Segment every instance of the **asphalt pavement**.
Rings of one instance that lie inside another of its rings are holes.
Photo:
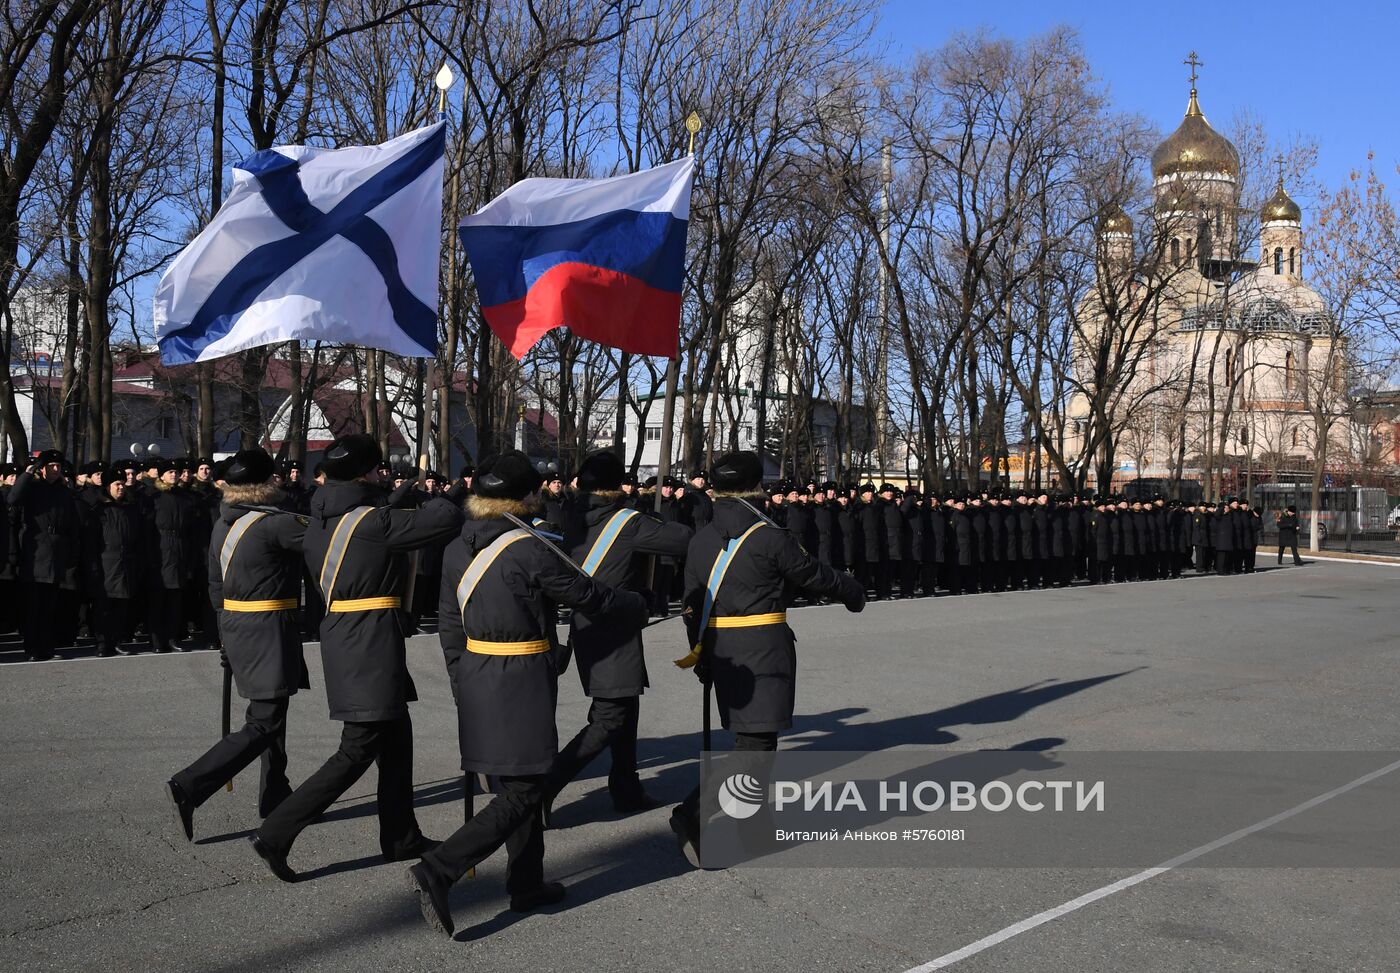
[[[690,870],[675,850],[665,808],[625,819],[612,812],[601,765],[563,793],[547,841],[546,873],[569,887],[568,899],[546,912],[521,917],[506,910],[501,853],[453,891],[457,939],[436,938],[423,923],[400,866],[379,862],[372,771],[296,843],[290,862],[305,875],[295,886],[273,880],[243,840],[256,820],[256,767],[199,810],[193,845],[176,831],[161,784],[216,739],[220,670],[211,652],[5,665],[20,653],[0,646],[4,824],[0,834],[0,968],[7,970],[302,970],[881,971],[946,968],[962,971],[1393,971],[1400,968],[1400,878],[1393,869],[1215,868],[1201,861],[1143,878],[1139,868],[875,868]],[[859,616],[828,606],[792,612],[800,659],[796,725],[780,745],[834,750],[1005,748],[1048,741],[1064,749],[1400,751],[1397,687],[1400,669],[1400,568],[1334,562],[1276,569],[1263,557],[1258,575],[875,603]],[[642,779],[655,796],[677,802],[696,781],[700,691],[694,678],[669,664],[686,650],[674,620],[647,634],[653,687],[642,701]],[[409,660],[421,699],[414,707],[418,816],[426,834],[443,837],[461,820],[454,714],[435,637],[413,640]],[[314,689],[294,698],[288,735],[294,784],[334,751],[340,727],[327,719],[317,647],[306,652]],[[588,707],[571,672],[562,681],[558,725],[566,738],[583,722]]]

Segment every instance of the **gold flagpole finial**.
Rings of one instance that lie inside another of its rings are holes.
[[[703,126],[703,122],[700,115],[696,111],[692,111],[685,120],[685,126],[689,134],[687,155],[694,155],[695,136]]]

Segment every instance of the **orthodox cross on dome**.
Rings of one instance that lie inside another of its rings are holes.
[[[1284,155],[1280,152],[1273,161],[1276,163],[1278,174],[1278,185],[1281,190],[1284,185],[1284,173],[1286,160]]]
[[[1205,65],[1200,59],[1194,50],[1189,53],[1187,59],[1181,63],[1191,66],[1190,82],[1193,93],[1196,87],[1196,82],[1198,78],[1198,68]]]

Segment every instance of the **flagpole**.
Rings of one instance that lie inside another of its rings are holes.
[[[661,513],[664,479],[669,476],[672,457],[672,440],[680,354],[680,337],[678,328],[676,349],[668,364],[662,424],[663,432],[661,443],[653,511]],[[702,119],[697,112],[692,111],[684,122],[689,135],[687,153],[694,156],[695,137],[703,125]],[[638,431],[644,435],[644,428]]]
[[[420,470],[426,472],[430,462],[430,444],[432,430],[435,376],[433,367],[424,359],[419,359],[423,372],[423,419],[420,424],[419,465]],[[453,73],[445,62],[434,77],[434,84],[439,92],[438,121],[446,123],[446,100],[448,91],[452,86],[455,80]],[[439,457],[439,462],[449,465],[448,458]]]

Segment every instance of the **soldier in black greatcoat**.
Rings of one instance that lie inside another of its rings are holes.
[[[1211,513],[1209,507],[1203,502],[1195,505],[1191,508],[1191,542],[1194,547],[1195,568],[1198,574],[1203,574],[1211,570],[1214,560]]]
[[[557,793],[606,748],[612,758],[607,786],[616,811],[634,814],[658,806],[644,791],[637,774],[636,755],[640,697],[649,685],[640,627],[626,628],[615,615],[597,617],[575,610],[569,639],[585,695],[592,699],[586,726],[562,749],[548,779],[544,804],[547,811]],[[621,460],[610,450],[589,456],[579,469],[579,514],[566,526],[563,547],[588,575],[609,587],[644,595],[647,578],[647,555],[683,558],[694,531],[683,523],[664,523],[649,514],[626,509],[619,488],[625,471]]]
[[[1070,508],[1064,495],[1059,495],[1050,510],[1050,556],[1048,560],[1049,583],[1055,587],[1069,586],[1072,580],[1073,568],[1073,541],[1069,522],[1070,516]]]
[[[1116,529],[1116,515],[1111,504],[1104,498],[1098,498],[1089,526],[1089,539],[1091,546],[1091,559],[1089,563],[1089,578],[1091,583],[1100,584],[1112,582],[1113,536]]]
[[[148,462],[148,471],[155,474],[145,481],[145,489],[138,492],[145,517],[152,568],[146,575],[146,620],[152,646],[156,653],[168,653],[174,648],[186,648],[178,644],[184,637],[184,588],[194,575],[193,560],[201,514],[185,490],[176,488],[177,471],[173,463],[158,458]]]
[[[464,519],[461,510],[446,498],[437,498],[415,510],[390,509],[378,483],[381,454],[375,439],[358,433],[336,440],[326,451],[322,467],[329,481],[316,492],[303,543],[305,559],[318,579],[327,608],[319,633],[330,718],[344,722],[339,751],[270,814],[249,841],[276,876],[290,882],[297,878],[285,859],[296,837],[363,775],[372,762],[378,767],[378,806],[381,852],[390,862],[415,857],[434,844],[421,833],[412,806],[413,739],[408,704],[418,698],[407,665],[399,612],[410,552],[453,535]]]
[[[1212,539],[1216,562],[1216,573],[1222,575],[1236,573],[1237,527],[1231,505],[1222,501],[1214,514],[1212,524]]]
[[[1262,529],[1260,516],[1257,511],[1252,508],[1246,498],[1241,504],[1242,517],[1241,542],[1241,568],[1246,573],[1255,573],[1256,555],[1260,533]]]
[[[833,566],[849,573],[854,572],[858,557],[858,549],[860,535],[858,521],[858,506],[845,490],[837,492],[834,501],[834,526],[836,533],[834,548],[837,553],[833,560]]]
[[[924,593],[929,596],[934,596],[940,584],[946,584],[944,563],[947,551],[947,521],[945,512],[936,493],[931,492],[925,497],[919,526],[923,534],[921,570],[921,582]]]
[[[1048,491],[1040,490],[1034,496],[1034,501],[1029,506],[1029,527],[1031,552],[1028,559],[1024,557],[1025,543],[1023,538],[1023,559],[1028,560],[1026,567],[1028,589],[1050,585],[1051,532],[1050,521],[1050,499]]]
[[[1302,564],[1298,548],[1299,521],[1296,506],[1290,505],[1277,517],[1278,543],[1277,563],[1282,566],[1285,549],[1291,549],[1294,566]]]
[[[547,547],[536,535],[511,523],[508,513],[525,522],[539,503],[540,478],[527,456],[513,451],[492,459],[477,470],[465,525],[445,552],[439,632],[458,708],[462,769],[494,777],[497,791],[489,804],[409,870],[425,920],[434,930],[451,935],[453,925],[447,898],[452,884],[505,843],[508,851],[507,886],[513,911],[530,911],[563,899],[564,886],[543,881],[543,838],[540,810],[546,791],[546,774],[555,766],[557,679],[566,657],[553,636],[557,605],[566,605],[604,626],[615,624],[635,636],[647,619],[646,600],[638,593],[614,589],[588,576]],[[590,656],[590,666],[604,660],[604,656]]]
[[[953,503],[953,511],[949,519],[948,538],[954,549],[956,561],[949,559],[950,571],[949,591],[954,595],[976,590],[977,555],[971,515],[968,511],[965,497],[959,495]]]
[[[985,590],[1004,591],[1008,584],[1009,572],[1006,560],[1006,539],[1007,531],[1006,514],[1001,504],[1000,491],[998,490],[982,505],[987,527],[987,538],[986,545],[988,569],[984,574]]]
[[[86,575],[84,587],[91,597],[90,627],[97,642],[98,655],[106,657],[126,653],[122,647],[128,628],[128,609],[131,599],[142,584],[147,561],[147,538],[142,516],[135,503],[126,498],[125,478],[114,468],[105,478],[104,499],[90,507],[86,518],[82,563]]]
[[[883,534],[882,552],[883,558],[882,584],[876,586],[883,598],[892,598],[896,579],[903,581],[905,546],[904,536],[906,525],[900,510],[898,492],[892,484],[882,484],[878,503]],[[906,594],[901,585],[901,596]]]
[[[704,471],[698,470],[689,475],[689,488],[685,491],[683,523],[693,531],[703,528],[709,521],[712,515],[713,503],[708,495],[708,477]]]
[[[902,558],[900,567],[901,593],[906,598],[917,597],[920,578],[920,567],[925,556],[923,519],[925,512],[922,505],[922,497],[919,491],[911,488],[899,503],[899,511],[903,522],[901,535],[902,545]]]
[[[1126,500],[1120,495],[1114,509],[1113,532],[1113,576],[1115,581],[1121,583],[1131,580],[1131,564],[1136,552],[1135,531],[1132,523],[1130,506]]]
[[[221,739],[210,750],[167,782],[167,790],[187,841],[193,839],[193,812],[255,759],[261,758],[259,815],[265,818],[292,793],[287,777],[286,723],[290,696],[310,686],[303,655],[298,610],[306,517],[281,511],[285,495],[271,483],[275,463],[264,450],[253,449],[237,452],[223,474],[226,485],[218,523],[212,529],[206,573],[209,601],[218,607],[225,642],[221,659],[231,671],[239,696],[249,701],[243,726]]]
[[[25,651],[31,661],[42,661],[52,657],[61,640],[60,606],[63,589],[73,589],[81,543],[82,513],[73,492],[63,480],[63,455],[58,450],[45,450],[36,457],[35,472],[19,473],[6,498],[10,506],[17,510],[20,528],[18,557],[19,575],[23,590],[23,639]]]
[[[858,582],[825,566],[805,552],[790,535],[767,525],[750,503],[758,503],[762,465],[755,452],[735,452],[720,458],[712,474],[717,493],[714,521],[692,539],[686,556],[685,613],[689,642],[699,649],[681,661],[698,667],[701,680],[712,679],[722,725],[735,734],[735,750],[775,751],[779,732],[791,727],[795,698],[796,657],[794,636],[786,621],[787,591],[798,590],[839,600],[853,613],[862,610],[866,595]],[[699,787],[672,812],[671,826],[688,861],[699,868]],[[716,591],[709,587],[717,559],[731,542],[737,542]]]

